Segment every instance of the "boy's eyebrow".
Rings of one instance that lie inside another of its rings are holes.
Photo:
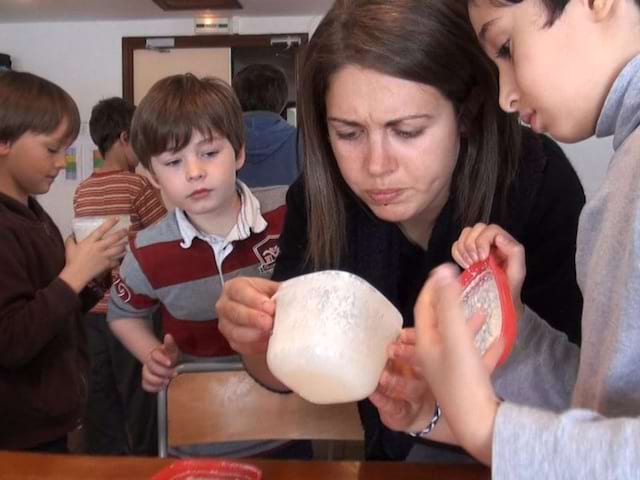
[[[385,126],[393,126],[398,124],[404,121],[418,119],[427,118],[432,118],[432,115],[428,114],[414,114],[390,120],[385,122]],[[361,126],[359,123],[354,121],[343,119],[336,117],[328,117],[328,122],[336,122],[344,124],[353,127],[357,127]]]
[[[212,135],[205,137],[204,137],[197,143],[200,145],[211,142],[220,141],[223,137],[219,135],[213,134]]]
[[[486,36],[492,25],[499,19],[495,18],[483,24],[483,25],[479,31],[478,36],[481,42],[485,42],[486,38]]]

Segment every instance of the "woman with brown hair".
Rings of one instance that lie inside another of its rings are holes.
[[[401,338],[406,343],[390,350],[390,361],[375,395],[360,403],[368,459],[405,459],[415,440],[409,435],[392,431],[398,416],[414,416],[417,424],[426,425],[434,412],[422,412],[426,384],[412,368],[396,368],[396,364],[410,358],[414,302],[431,269],[451,259],[450,249],[463,227],[480,222],[497,223],[509,231],[527,248],[527,278],[522,299],[575,341],[579,342],[581,302],[573,265],[577,220],[585,198],[578,177],[556,143],[519,126],[517,118],[501,112],[498,105],[498,83],[494,68],[478,47],[466,17],[466,3],[449,0],[343,0],[332,7],[312,37],[301,61],[298,105],[300,126],[305,147],[303,174],[289,190],[287,202],[288,211],[273,281],[243,277],[227,282],[217,306],[221,331],[244,359],[248,371],[265,387],[282,391],[287,390],[269,371],[264,358],[275,307],[270,298],[282,280],[321,269],[341,269],[360,275],[383,293],[403,314],[405,331]]]

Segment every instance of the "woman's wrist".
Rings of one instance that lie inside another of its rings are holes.
[[[440,407],[437,401],[435,401],[434,406],[431,417],[426,424],[421,430],[407,432],[413,437],[418,438],[424,438],[431,434],[440,419],[442,412]]]

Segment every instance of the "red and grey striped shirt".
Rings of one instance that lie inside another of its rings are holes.
[[[129,233],[135,233],[155,223],[167,214],[159,192],[155,189],[145,177],[125,170],[112,170],[114,171],[95,172],[78,186],[73,199],[74,215],[78,217],[122,215],[128,215],[130,219]],[[92,310],[95,313],[106,313],[109,299],[109,292]],[[117,280],[118,268],[112,272],[113,281]]]
[[[239,276],[258,276],[270,278],[279,252],[278,239],[284,223],[286,186],[258,188],[251,191],[238,180],[238,188],[242,201],[238,222],[226,238],[216,237],[198,232],[180,210],[173,211],[161,222],[140,232],[130,243],[130,248],[121,266],[120,277],[113,286],[107,317],[108,321],[127,318],[147,318],[157,308],[161,309],[164,333],[172,334],[182,352],[199,357],[225,356],[235,354],[218,329],[215,304],[221,293],[224,281]]]

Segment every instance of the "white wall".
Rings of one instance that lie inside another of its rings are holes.
[[[101,98],[122,95],[122,71],[121,38],[128,36],[192,35],[194,26],[192,18],[177,18],[165,20],[82,22],[20,23],[0,24],[0,52],[11,55],[14,69],[32,72],[53,81],[68,91],[78,104],[83,122],[88,122],[92,106]],[[256,34],[313,32],[319,21],[319,17],[239,17],[234,19],[234,32],[241,34]],[[72,215],[72,199],[77,183],[58,178],[54,183],[50,192],[40,198],[44,207],[51,215],[65,236],[69,234]],[[82,132],[78,142],[91,145],[87,132]]]
[[[121,38],[127,36],[191,35],[193,31],[193,20],[188,17],[166,20],[7,24],[0,23],[0,51],[11,55],[15,69],[30,71],[49,79],[65,88],[78,103],[83,121],[87,123],[92,105],[100,98],[122,95]],[[589,140],[580,144],[563,146],[582,180],[588,199],[593,194],[603,179],[611,153],[610,139]],[[234,32],[241,34],[252,34],[313,32],[322,17],[264,17],[234,18]],[[40,198],[42,203],[65,235],[69,234],[72,215],[72,197],[77,184],[59,179],[54,184],[50,192]],[[85,144],[91,143],[84,131],[78,141]]]

